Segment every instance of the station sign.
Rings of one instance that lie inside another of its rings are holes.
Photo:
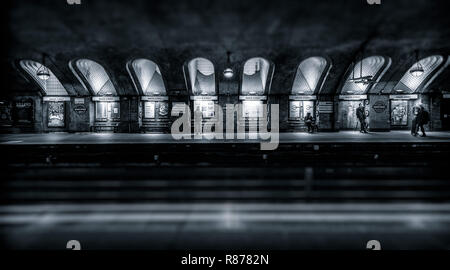
[[[358,100],[365,100],[367,99],[367,95],[340,95],[339,98],[341,100],[353,101]]]
[[[43,101],[46,102],[61,102],[70,101],[70,97],[59,97],[45,96],[44,98],[43,96]]]
[[[106,102],[119,101],[120,99],[119,97],[115,96],[96,96],[91,98],[93,99],[91,100],[96,101],[101,101]]]
[[[290,95],[289,98],[290,100],[299,101],[310,101],[317,100],[317,96],[311,95]]]
[[[413,99],[418,99],[418,95],[416,94],[407,94],[403,95],[389,95],[390,99],[398,100]]]
[[[253,100],[256,101],[260,101],[267,100],[267,96],[241,96],[240,95],[239,100],[245,100],[249,101]]]
[[[78,105],[83,104],[85,104],[85,99],[83,98],[75,98],[74,100],[74,104]]]
[[[382,101],[378,101],[374,103],[372,107],[375,112],[378,113],[383,113],[388,107],[386,103]]]
[[[73,109],[77,114],[83,114],[87,112],[87,107],[83,104],[77,104],[79,105],[75,105]]]
[[[190,100],[201,101],[209,101],[218,100],[218,97],[216,96],[192,96],[191,95]]]
[[[141,101],[167,101],[169,98],[166,96],[142,96],[141,99]]]

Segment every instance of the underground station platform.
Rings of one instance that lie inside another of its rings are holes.
[[[0,136],[0,149],[7,154],[2,162],[0,224],[4,248],[13,249],[62,249],[70,238],[82,242],[83,249],[220,250],[234,250],[365,249],[367,241],[375,238],[382,243],[383,249],[450,249],[450,181],[448,175],[448,165],[450,150],[450,132],[429,132],[426,137],[413,137],[408,132],[398,131],[365,134],[350,132],[308,134],[304,133],[280,133],[278,147],[271,151],[261,151],[259,139],[231,140],[175,140],[168,134],[142,134],[96,133],[10,134]]]

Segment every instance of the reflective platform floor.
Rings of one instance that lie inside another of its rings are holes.
[[[0,135],[0,144],[20,144],[24,145],[31,144],[146,144],[169,143],[239,143],[253,143],[259,140],[256,134],[246,134],[246,140],[235,139],[225,140],[191,139],[192,140],[174,140],[170,134],[139,134],[117,133],[42,133],[40,134],[4,134]],[[367,134],[360,133],[359,131],[343,131],[339,132],[327,132],[311,134],[305,133],[280,133],[279,138],[280,143],[342,143],[346,142],[357,143],[364,143],[403,142],[450,142],[450,132],[428,132],[427,137],[411,136],[409,131],[371,132]]]
[[[246,250],[345,249],[365,250],[368,240],[378,240],[384,249],[450,249],[450,204],[404,203],[385,204],[381,203],[363,204],[275,204],[209,203],[205,204],[47,204],[4,206],[0,206],[0,230],[5,248],[22,249],[65,249],[68,240],[79,240],[83,249],[140,249],[163,250],[169,249],[186,250],[209,249]]]

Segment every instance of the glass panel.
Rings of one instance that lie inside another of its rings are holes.
[[[243,74],[241,92],[242,90],[242,95],[263,95],[266,89],[266,85],[269,71],[270,67],[270,63],[266,59],[262,58],[253,58],[248,60],[247,60],[244,66]]]
[[[95,95],[117,95],[115,88],[104,68],[99,64],[91,60],[87,59],[81,59],[76,61],[76,66],[81,73],[89,84],[94,92]]]
[[[65,103],[63,102],[49,102],[48,105],[48,127],[64,127],[65,125]]]
[[[155,117],[155,102],[144,102],[144,118],[150,119],[154,119]]]
[[[410,67],[406,73],[403,76],[399,82],[396,86],[394,90],[410,90],[410,92],[415,92],[436,68],[443,63],[443,57],[439,55],[434,55],[423,59],[419,61],[420,65],[416,63]],[[414,76],[411,74],[411,70],[418,67],[419,66],[423,67],[424,72],[418,76]]]
[[[215,75],[214,66],[212,62],[207,59],[203,58],[195,58],[189,62],[188,67],[189,76],[191,83],[191,88],[194,95],[216,95],[215,79]]]
[[[119,120],[120,118],[120,103],[118,102],[96,102],[96,121],[110,121]]]
[[[292,90],[292,94],[304,94],[309,95],[313,94],[317,87],[322,74],[325,70],[327,63],[326,59],[322,57],[310,57],[301,62],[297,70],[296,76],[293,85]]]
[[[408,123],[408,101],[404,100],[392,100],[391,103],[391,125],[400,126],[406,126]]]
[[[290,107],[289,114],[289,118],[295,119],[299,119],[301,116],[301,111],[303,110],[301,101],[290,101]]]
[[[312,101],[303,101],[303,111],[302,120],[304,120],[304,119],[309,112],[313,118],[314,116],[314,102]]]
[[[263,116],[263,101],[243,101],[243,117],[252,118],[264,117]]]
[[[364,59],[356,63],[348,76],[347,80],[343,86],[341,93],[344,94],[365,94],[369,88],[373,83],[367,83],[360,81],[354,82],[356,81],[350,81],[350,79],[357,78],[371,78],[373,82],[378,78],[374,78],[383,67],[385,63],[385,58],[382,56],[371,56]]]
[[[214,109],[214,101],[205,101],[201,100],[201,101],[196,100],[195,102],[194,100],[194,113],[199,112],[199,111],[202,112],[203,118],[210,118],[214,117],[215,114]]]
[[[62,84],[52,71],[47,67],[44,66],[40,63],[30,60],[21,60],[20,63],[21,67],[29,74],[47,95],[60,96],[69,96],[66,90]],[[43,70],[41,69],[45,69],[49,72],[50,77],[45,80],[41,79],[37,75],[38,70]]]

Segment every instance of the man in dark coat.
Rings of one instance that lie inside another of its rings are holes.
[[[356,115],[360,123],[360,132],[363,133],[361,132],[367,133],[366,126],[366,116],[364,108],[364,106],[360,103],[358,108],[356,110]]]
[[[413,113],[412,122],[411,131],[411,135],[416,136],[417,136],[418,128],[418,123],[420,108],[416,106],[417,107],[413,107]]]
[[[422,133],[421,137],[426,137],[425,128],[424,130],[424,125],[428,124],[429,120],[429,115],[428,113],[423,106],[420,106],[419,111],[417,117],[417,121],[416,136],[418,133],[419,129],[419,127]]]
[[[312,133],[314,131],[313,128],[313,124],[314,120],[310,112],[308,112],[304,120],[308,130],[308,133]]]

